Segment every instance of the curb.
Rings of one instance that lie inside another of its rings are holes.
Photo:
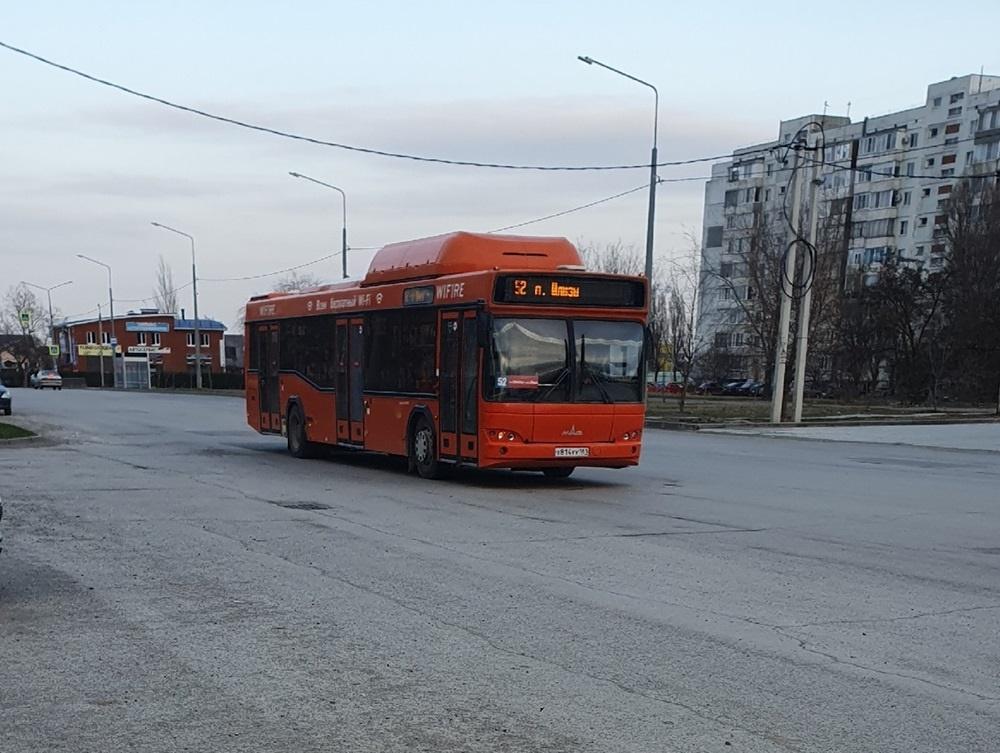
[[[720,429],[757,429],[778,430],[808,427],[834,427],[921,426],[1000,423],[1000,417],[992,416],[982,416],[980,417],[951,417],[936,419],[928,418],[910,419],[868,420],[855,419],[849,420],[823,419],[805,420],[800,423],[785,422],[778,424],[767,422],[724,422],[718,423],[673,421],[654,418],[645,420],[645,427],[665,430],[694,431]]]

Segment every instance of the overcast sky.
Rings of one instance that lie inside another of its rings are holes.
[[[322,139],[388,150],[465,160],[546,164],[632,164],[648,160],[652,128],[652,95],[646,88],[575,59],[586,54],[652,82],[660,88],[660,159],[673,160],[728,153],[733,148],[775,138],[778,120],[823,110],[842,115],[850,100],[853,119],[922,104],[927,83],[978,71],[1000,74],[1000,4],[994,0],[896,3],[844,2],[819,6],[789,2],[475,2],[142,2],[53,2],[5,3],[0,39],[89,73],[191,106]],[[299,143],[212,122],[122,94],[0,49],[0,262],[2,289],[22,279],[48,286],[71,278],[75,283],[56,292],[56,305],[67,315],[87,312],[106,297],[104,270],[74,257],[80,251],[113,265],[117,312],[141,304],[124,302],[151,295],[156,257],[165,254],[180,285],[191,278],[186,240],[149,226],[154,219],[197,236],[200,279],[258,274],[312,260],[339,248],[340,195],[286,175],[294,169],[346,189],[350,243],[362,247],[460,229],[484,231],[552,213],[640,185],[649,177],[643,170],[584,173],[514,172],[413,163]],[[575,241],[645,243],[646,194],[640,192],[594,208],[529,226],[517,232],[565,236]],[[668,257],[685,248],[687,231],[700,235],[703,183],[663,184],[658,194],[656,254]],[[231,324],[243,300],[269,287],[266,279],[249,282],[207,282],[200,284],[200,312]],[[661,170],[664,178],[708,175],[710,166],[703,164]],[[339,258],[307,268],[323,280],[339,277]],[[351,275],[363,275],[373,250],[350,253]],[[179,295],[190,316],[190,288]]]

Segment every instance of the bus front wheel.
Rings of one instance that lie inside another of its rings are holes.
[[[309,441],[306,436],[304,415],[300,406],[296,404],[289,410],[287,421],[287,441],[289,453],[294,457],[301,459],[315,457],[317,448],[316,444]]]
[[[413,464],[421,478],[432,479],[439,478],[441,474],[441,465],[438,459],[436,445],[436,438],[432,427],[426,418],[421,418],[416,421],[413,429],[410,444]]]
[[[565,466],[561,467],[557,467],[545,468],[543,471],[544,475],[549,478],[566,478],[570,476],[575,469],[573,466]]]

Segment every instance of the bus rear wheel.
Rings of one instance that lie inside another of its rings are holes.
[[[306,436],[304,415],[301,408],[297,404],[292,406],[288,414],[286,431],[288,448],[289,453],[294,457],[302,459],[316,457],[317,445],[309,441]]]
[[[410,443],[412,463],[421,477],[427,479],[438,479],[442,474],[441,464],[437,455],[436,438],[432,427],[426,418],[419,418],[414,425]]]
[[[543,469],[543,474],[549,478],[568,478],[574,471],[576,467],[570,466],[563,466],[561,467],[552,467]]]

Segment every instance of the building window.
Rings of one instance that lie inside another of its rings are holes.
[[[914,148],[918,146],[918,133],[913,131],[909,136],[908,144],[910,148]]]
[[[210,337],[208,332],[202,332],[201,335],[201,347],[208,347],[210,344]]]
[[[945,135],[955,134],[960,131],[960,123],[951,123],[946,126],[945,131]]]
[[[909,206],[911,202],[911,191],[905,191],[902,195],[902,204],[905,206]]]
[[[896,131],[892,131],[885,134],[884,143],[884,149],[889,150],[894,149],[896,142]]]
[[[766,174],[769,178],[772,175],[773,171],[773,164],[769,163],[766,166]]]
[[[771,199],[771,190],[772,189],[769,188],[765,189],[765,201],[770,201]]]
[[[161,333],[155,331],[152,335],[152,345],[157,346],[161,346]]]
[[[974,156],[974,152],[972,151],[967,151],[965,155],[965,162],[967,165],[972,163],[973,161]]]
[[[727,208],[736,207],[738,203],[738,190],[726,190],[724,198],[724,206]]]
[[[931,189],[929,188],[926,188],[922,189],[922,196],[925,197],[929,197],[931,193]]]
[[[195,338],[193,332],[186,332],[186,343],[188,347],[194,347],[195,343]]]
[[[102,345],[106,345],[110,344],[110,333],[106,331],[101,331],[101,341]]]
[[[723,226],[709,226],[706,230],[706,247],[712,248],[715,247],[721,247],[723,238]]]
[[[935,97],[932,103],[934,107],[938,107],[941,106],[942,101],[942,97]]]
[[[946,169],[942,169],[941,173],[941,177],[950,177],[954,176],[955,172],[955,168],[950,168]]]
[[[920,217],[918,221],[919,226],[922,227],[926,227],[928,223],[928,218],[926,217]]]
[[[937,137],[939,130],[937,127],[932,127],[930,130],[929,134],[930,138],[934,138]]]
[[[935,159],[934,157],[930,157],[925,160],[925,167],[933,167],[935,164]]]
[[[136,336],[138,345],[147,345],[147,334],[144,332],[138,332]]]
[[[726,219],[726,229],[735,229],[736,225],[736,219],[735,215],[729,215]]]
[[[720,265],[720,276],[724,278],[729,278],[733,276],[734,268],[734,262],[722,262]]]
[[[907,163],[906,170],[906,175],[911,178],[915,172],[915,163],[911,161]]]
[[[854,195],[854,204],[853,208],[856,210],[864,209],[867,208],[868,204],[869,195],[866,193],[862,193]]]
[[[907,233],[908,225],[908,221],[902,219],[899,223],[899,235],[904,237]]]
[[[938,187],[938,194],[948,194],[952,191],[952,187],[949,183],[948,185],[943,185]]]
[[[964,92],[958,92],[952,94],[949,99],[950,105],[960,101],[964,98]]]
[[[948,154],[942,156],[941,161],[941,165],[951,164],[955,163],[957,158],[957,154]]]
[[[962,106],[957,106],[949,109],[948,112],[948,116],[953,117],[960,116],[962,112]]]
[[[86,331],[86,344],[96,344],[96,336],[94,331]]]
[[[868,154],[872,153],[875,149],[876,138],[872,136],[873,137],[867,137],[865,140],[863,153]]]
[[[923,245],[919,245],[915,247],[915,255],[918,256],[923,256],[925,251],[925,247]]]

